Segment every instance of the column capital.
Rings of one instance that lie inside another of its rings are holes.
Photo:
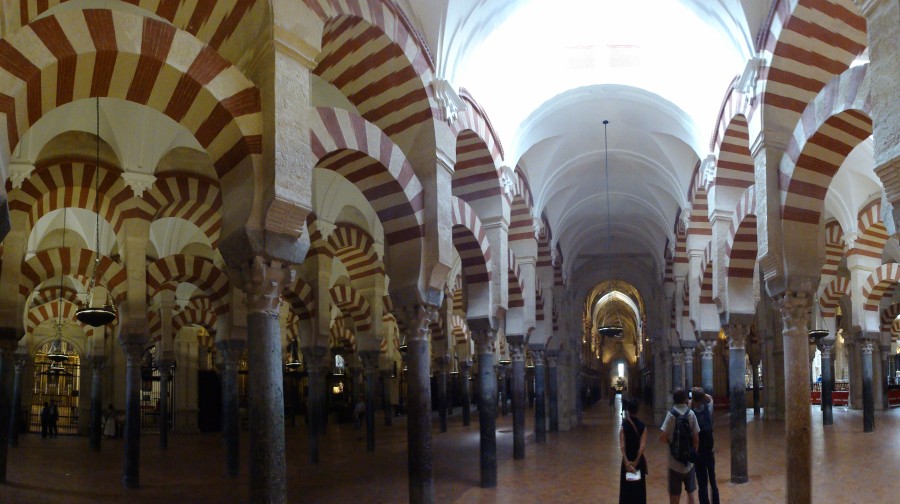
[[[524,341],[508,341],[511,362],[524,362],[526,357],[525,346]]]
[[[683,354],[683,360],[685,365],[692,365],[693,363],[694,357],[693,352],[689,351],[686,350]]]
[[[714,351],[717,341],[713,339],[714,340],[700,340],[701,356],[702,359],[712,359]]]
[[[724,328],[728,337],[728,341],[729,349],[734,349],[738,350],[745,349],[747,336],[749,336],[750,330],[750,324],[730,323]]]
[[[684,353],[680,350],[676,351],[672,351],[672,361],[673,365],[682,366],[684,363]]]
[[[532,353],[533,361],[535,366],[543,366],[545,362],[545,349],[543,345],[532,345],[530,348]]]
[[[297,273],[286,264],[276,260],[267,260],[261,256],[255,256],[250,264],[244,266],[241,270],[243,284],[242,288],[247,295],[245,301],[249,314],[258,313],[265,314],[277,318],[281,302],[281,293],[285,287],[293,282]]]
[[[546,357],[547,363],[549,367],[553,368],[557,367],[559,356],[559,350],[546,350]]]
[[[786,291],[775,298],[776,305],[781,312],[784,324],[784,333],[808,338],[808,326],[809,314],[812,301],[811,297],[806,293],[802,293]]]
[[[865,356],[866,355],[871,356],[873,352],[873,348],[874,346],[872,342],[867,340],[863,340],[865,341],[861,341],[860,348],[861,354]]]

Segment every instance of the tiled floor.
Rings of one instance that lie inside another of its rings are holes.
[[[10,450],[9,484],[0,486],[0,503],[204,503],[247,503],[248,488],[246,455],[240,479],[225,479],[222,444],[219,435],[171,435],[168,451],[159,450],[156,437],[145,436],[142,441],[142,489],[126,491],[121,485],[122,440],[104,440],[102,453],[89,452],[84,437],[43,440],[33,434],[22,438],[21,447]],[[549,434],[546,445],[534,445],[533,433],[527,436],[526,460],[512,461],[511,416],[498,418],[498,489],[479,489],[478,424],[463,429],[458,411],[451,419],[449,433],[434,433],[436,496],[439,503],[612,503],[618,500],[618,418],[605,406],[597,405],[585,414],[584,425],[570,432]],[[301,418],[296,427],[287,429],[288,453],[289,503],[398,503],[407,501],[405,430],[402,420],[389,427],[378,426],[377,452],[365,453],[365,443],[351,425],[331,425],[322,446],[321,463],[314,467],[307,462],[305,431]],[[835,409],[835,426],[823,428],[818,407],[813,408],[813,440],[814,502],[895,503],[900,457],[900,408],[876,415],[876,433],[863,434],[861,413]],[[727,413],[716,413],[717,464],[723,503],[784,503],[784,430],[781,423],[748,417],[749,483],[742,485],[729,484],[730,462]],[[666,502],[664,466],[667,448],[659,442],[653,429],[649,441],[648,503]],[[242,454],[247,454],[247,435],[243,435]]]

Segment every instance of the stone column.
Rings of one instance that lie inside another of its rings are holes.
[[[808,320],[812,297],[803,293],[787,292],[778,297],[777,302],[782,314],[783,321],[784,379],[786,411],[786,502],[793,504],[809,504],[811,500],[812,479],[811,424],[811,410],[809,402],[808,373]]]
[[[498,391],[498,399],[500,406],[500,414],[505,417],[508,413],[507,389],[508,387],[508,376],[509,369],[505,363],[498,368],[495,367],[495,371],[497,375]]]
[[[683,374],[684,354],[680,347],[673,347],[672,354],[672,366],[673,386],[673,390],[676,388],[684,388],[684,383]]]
[[[545,380],[546,373],[545,368],[545,351],[543,345],[532,345],[531,347],[534,364],[535,380],[535,443],[546,443]]]
[[[750,327],[749,323],[730,323],[727,327],[729,350],[729,392],[731,459],[731,482],[740,484],[748,481],[746,422],[745,380],[746,368],[745,362],[746,356],[746,339],[749,334]]]
[[[437,316],[436,306],[426,305],[419,305],[406,310],[409,332],[407,336],[408,424],[407,432],[408,448],[409,488],[410,504],[433,504],[435,500],[434,493],[433,459],[431,425],[430,350],[430,324]]]
[[[378,374],[378,366],[379,350],[369,351],[360,351],[359,356],[362,362],[364,371],[365,381],[366,430],[367,451],[372,452],[375,450],[375,390],[377,386]]]
[[[440,425],[440,432],[447,432],[448,388],[448,379],[450,355],[443,355],[435,358],[436,368],[437,387],[438,397],[438,406]]]
[[[496,439],[497,395],[497,380],[494,367],[494,348],[496,337],[493,328],[487,328],[473,329],[478,357],[479,377],[479,403],[478,407],[480,432],[480,452],[481,488],[494,488],[497,484]]]
[[[21,412],[22,394],[22,386],[23,374],[28,358],[26,354],[16,353],[14,361],[15,363],[15,371],[12,396],[11,413],[9,432],[9,447],[18,447],[18,441],[22,418]]]
[[[558,360],[559,354],[558,350],[546,350],[546,359],[548,367],[549,424],[549,432],[558,432],[559,430],[558,370]]]
[[[823,414],[823,425],[833,425],[833,395],[832,397],[834,378],[832,372],[832,358],[831,354],[833,347],[834,340],[830,337],[822,341],[821,348],[822,381],[821,384],[821,407]]]
[[[873,344],[869,339],[861,341],[860,348],[862,364],[863,392],[863,416],[864,432],[874,432],[874,403],[873,380],[873,361],[872,356],[873,348]]]
[[[18,345],[18,338],[14,329],[5,329],[0,329],[0,483],[5,483],[7,479],[8,453],[10,421],[13,408],[12,400],[15,362],[14,353]]]
[[[758,371],[761,358],[761,347],[758,341],[747,348],[747,354],[751,369],[751,379],[753,406],[754,416],[757,417],[761,415],[760,408],[759,379],[759,375]]]
[[[890,350],[890,345],[880,345],[879,347],[881,358],[881,384],[882,392],[881,396],[882,404],[882,409],[887,412],[890,408],[888,395],[890,383],[890,370],[889,366]]]
[[[507,335],[511,361],[512,377],[513,432],[514,436],[513,455],[514,460],[520,460],[525,458],[525,401],[526,397],[525,384],[525,359],[524,336],[520,335]]]
[[[295,274],[287,265],[275,260],[269,261],[257,255],[251,263],[244,266],[241,272],[247,308],[249,413],[250,447],[250,502],[254,504],[282,503],[287,502],[284,418],[284,405],[281,332],[278,316],[283,288],[294,280]]]
[[[159,422],[160,428],[159,445],[161,449],[167,449],[168,443],[169,417],[170,413],[169,408],[169,379],[174,360],[169,356],[158,359],[157,364],[160,374]],[[164,354],[170,352],[163,352]]]
[[[322,430],[322,411],[324,407],[321,391],[323,382],[322,368],[324,367],[327,348],[320,346],[306,347],[301,348],[307,371],[307,408],[306,412],[308,432],[308,452],[310,464],[319,464],[319,434]]]
[[[459,362],[459,376],[458,374],[460,393],[460,400],[462,404],[462,418],[463,426],[469,426],[471,417],[471,402],[469,381],[472,362],[469,358]]]
[[[390,387],[391,372],[388,370],[383,370],[379,372],[382,386],[381,390],[382,392],[382,399],[384,415],[384,426],[392,426],[392,407]]]
[[[102,374],[107,362],[107,356],[96,355],[89,358],[89,362],[92,370],[91,391],[91,416],[89,444],[91,451],[97,452],[101,451],[102,427],[103,403],[102,394]],[[19,373],[19,368],[17,365],[17,377]]]
[[[690,390],[693,386],[693,380],[694,370],[693,366],[694,354],[693,356],[694,347],[686,346],[685,345],[683,353],[685,390]]]
[[[131,489],[139,488],[139,479],[141,423],[140,397],[142,356],[144,349],[144,345],[136,341],[123,343],[123,349],[126,359],[126,383],[124,439],[124,458],[123,481],[125,487]]]
[[[223,437],[226,453],[226,470],[228,477],[235,478],[239,476],[240,458],[240,409],[238,393],[238,368],[241,355],[246,346],[246,342],[242,340],[228,340],[216,343],[223,361],[222,379]]]

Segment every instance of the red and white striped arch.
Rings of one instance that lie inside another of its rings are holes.
[[[821,273],[822,277],[830,277],[835,275],[838,267],[845,254],[845,246],[843,230],[839,222],[835,219],[830,219],[825,224],[825,260],[822,266]]]
[[[180,283],[189,283],[194,285],[211,300],[214,310],[218,314],[226,313],[228,309],[228,297],[230,290],[228,279],[225,273],[214,264],[211,260],[201,257],[182,254],[176,254],[159,259],[147,267],[147,280],[148,298],[152,298],[162,290],[175,290]]]
[[[316,305],[314,292],[311,286],[302,279],[298,275],[294,283],[286,288],[282,293],[283,298],[289,303],[292,312],[296,314],[300,320],[308,320],[314,318],[316,311]]]
[[[340,109],[318,107],[311,115],[310,131],[312,151],[318,160],[317,168],[333,170],[355,184],[370,202],[383,225],[387,242],[392,245],[421,238],[423,234],[424,193],[422,186],[401,149],[374,124],[353,113]]]
[[[702,175],[700,171],[701,164],[698,160],[694,168],[688,198],[690,205],[690,221],[687,231],[687,235],[712,236],[712,228],[709,221],[708,208],[708,191],[702,180]]]
[[[434,76],[433,64],[424,41],[399,8],[392,1],[378,0],[348,0],[339,2],[331,0],[305,0],[306,4],[325,22],[319,62],[313,72],[338,88],[368,121],[378,125],[389,137],[398,138],[404,133],[441,115],[433,104],[431,85]],[[415,135],[404,135],[404,148],[414,148]]]
[[[334,256],[340,259],[347,268],[351,281],[357,281],[384,274],[384,267],[374,247],[374,241],[370,234],[363,229],[353,224],[343,222],[337,224],[336,228],[329,236],[327,242]]]
[[[436,318],[429,323],[429,329],[431,333],[431,338],[432,342],[438,342],[446,340],[446,335],[444,329],[444,324],[443,317],[438,313]]]
[[[485,145],[491,156],[495,167],[501,166],[504,153],[502,145],[494,130],[489,118],[480,106],[466,89],[460,89],[460,96],[468,105],[465,110],[459,113],[457,119],[451,126],[451,130],[456,135],[465,130],[469,130],[477,134]]]
[[[700,296],[699,301],[703,304],[710,304],[714,303],[712,290],[713,280],[713,271],[714,269],[713,260],[712,241],[709,241],[704,251],[704,256],[701,265],[701,275],[699,279]]]
[[[680,218],[676,218],[675,229],[675,237],[676,237],[674,253],[674,264],[683,264],[685,265],[689,263],[689,258],[687,252],[687,230],[684,225],[682,220]]]
[[[881,332],[889,332],[893,335],[900,334],[900,320],[896,317],[900,316],[900,303],[894,303],[882,310],[880,319],[881,321]]]
[[[453,244],[461,258],[462,268],[466,283],[470,287],[475,285],[489,282],[492,278],[491,251],[484,228],[474,210],[463,199],[452,197],[451,202],[453,233]]]
[[[728,278],[741,278],[752,279],[757,256],[756,198],[754,186],[750,186],[744,192],[735,211],[735,217],[731,224],[729,241],[726,245],[726,256],[728,260],[727,269]]]
[[[543,228],[537,237],[537,252],[536,267],[548,267],[552,266],[552,255],[551,251],[552,233],[550,226],[545,214],[541,214],[541,219]]]
[[[508,249],[508,306],[510,309],[524,307],[524,286],[522,282],[521,270],[517,262],[517,259],[512,249]]]
[[[450,326],[451,324],[451,332],[454,336],[455,345],[463,345],[468,343],[469,339],[469,332],[466,319],[455,314],[451,316]]]
[[[356,335],[346,327],[343,318],[339,317],[332,321],[329,331],[329,347],[346,350],[354,354],[357,349],[357,342]]]
[[[881,216],[881,199],[880,196],[875,199],[863,207],[858,214],[858,236],[854,243],[854,247],[848,252],[848,256],[857,255],[881,259],[885,245],[890,237]]]
[[[7,142],[0,147],[0,158],[5,159],[17,145],[22,134],[52,109],[74,101],[91,97],[118,98],[155,108],[186,128],[209,154],[221,179],[249,156],[261,154],[262,117],[259,90],[239,70],[193,36],[165,22],[124,12],[98,9],[64,11],[36,20],[0,42],[0,112],[6,116],[0,127],[5,126]]]
[[[458,275],[455,279],[454,284],[451,291],[453,303],[453,313],[461,317],[465,318],[467,313],[467,304],[468,299],[465,294],[465,290],[463,287],[462,275]]]
[[[791,130],[810,101],[833,77],[845,71],[856,56],[861,55],[867,44],[866,23],[852,0],[782,0],[773,2],[769,26],[757,49],[766,62],[760,70],[759,83],[763,90],[761,98],[764,114],[763,121],[767,129]]]
[[[564,280],[562,272],[563,272],[564,258],[561,247],[561,245],[558,241],[555,246],[556,252],[556,259],[553,263],[554,281],[554,287],[564,287]]]
[[[38,164],[32,174],[23,183],[20,189],[11,191],[9,198],[10,211],[20,211],[28,214],[28,224],[31,228],[43,216],[55,210],[67,207],[96,211],[97,205],[94,188],[99,181],[100,204],[99,209],[100,216],[107,221],[115,232],[119,233],[124,218],[128,217],[126,204],[132,195],[130,190],[125,184],[118,169],[107,165],[103,166],[98,170],[95,163],[72,159],[59,159]],[[98,174],[100,179],[96,181]]]
[[[58,284],[54,285],[47,285],[45,282],[45,285],[37,289],[30,305],[34,307],[55,301],[62,297],[62,299],[69,301],[76,304],[78,301],[77,291],[73,288],[66,286],[60,287]]]
[[[173,338],[183,327],[194,326],[202,326],[214,338],[217,331],[217,315],[212,302],[208,296],[197,296],[192,298],[186,307],[182,310],[177,312],[172,319],[173,332],[172,330]]]
[[[539,288],[536,291],[536,321],[543,321],[545,316],[544,309],[544,299]]]
[[[371,328],[371,311],[368,303],[365,298],[349,285],[336,285],[329,290],[332,301],[341,311],[346,316],[350,316],[354,320],[356,333],[367,333]]]
[[[511,205],[511,210],[508,240],[512,242],[523,240],[535,239],[535,234],[533,214],[533,196],[528,182],[524,172],[518,165],[515,170],[517,181],[516,193],[513,198]]]
[[[889,263],[876,268],[864,284],[862,294],[865,311],[878,311],[881,300],[887,291],[900,281],[900,264],[894,263]]]
[[[44,281],[61,275],[76,277],[86,285],[94,271],[96,255],[91,249],[57,248],[40,251],[22,265],[19,289],[20,296],[24,300]],[[101,256],[97,269],[97,283],[109,291],[115,303],[119,303],[124,299],[126,291],[127,272],[122,266],[105,256]]]
[[[755,183],[755,170],[749,147],[749,132],[747,118],[742,114],[732,116],[725,129],[721,142],[717,145],[716,158],[716,174],[712,184],[719,187],[729,187],[745,189]]]
[[[491,153],[482,138],[474,131],[467,129],[461,131],[457,138],[456,151],[456,161],[452,183],[452,194],[470,203],[480,200],[499,196],[503,193],[496,164]]]
[[[850,295],[850,279],[846,277],[834,277],[826,286],[819,300],[822,317],[834,317],[842,297]]]
[[[835,78],[811,101],[797,124],[780,165],[782,212],[783,220],[805,224],[818,225],[824,206],[824,200],[832,178],[853,148],[872,134],[872,126],[870,116],[869,83],[866,77],[868,64],[851,69]]]
[[[53,301],[36,306],[28,310],[25,323],[25,333],[31,335],[44,322],[50,320],[55,322],[60,319],[65,323],[70,323],[80,327],[83,331],[87,327],[78,321],[75,315],[78,305],[66,299],[60,304],[59,300],[53,300]],[[62,310],[62,314],[60,318],[60,306]]]
[[[255,5],[263,3],[255,0],[237,0],[195,1],[190,2],[166,0],[122,0],[123,2],[140,7],[171,23],[217,49],[230,38],[240,23],[250,12]],[[7,3],[10,12],[9,20],[20,23],[11,27],[14,30],[26,25],[55,6],[67,3],[70,0],[20,0]]]
[[[208,237],[213,248],[217,248],[222,224],[221,210],[222,206],[221,192],[218,183],[193,174],[168,172],[159,175],[151,189],[145,193],[143,200],[150,208],[149,216],[150,220],[166,218],[178,218],[193,223]]]

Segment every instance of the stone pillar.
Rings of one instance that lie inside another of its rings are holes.
[[[494,367],[494,349],[496,337],[493,328],[481,328],[477,330],[473,330],[478,358],[479,376],[479,400],[480,452],[481,488],[494,488],[497,484],[496,439],[497,395],[497,380]]]
[[[863,416],[864,432],[874,432],[874,403],[873,380],[873,361],[872,357],[873,347],[873,343],[869,340],[862,340],[859,346],[861,354],[862,366],[863,392]]]
[[[890,350],[890,345],[880,345],[879,347],[881,358],[881,385],[882,393],[881,395],[882,409],[887,412],[890,408],[888,395],[890,383],[890,370],[889,366]]]
[[[684,354],[680,348],[673,347],[672,354],[672,366],[673,390],[676,388],[684,388],[683,370],[684,358]]]
[[[686,346],[685,345],[683,353],[685,390],[690,390],[693,386],[693,380],[694,370],[693,366],[694,354],[693,356],[694,347]]]
[[[543,345],[532,345],[531,347],[534,364],[535,380],[535,443],[542,443],[546,442],[545,382],[546,371],[545,370],[545,351]]]
[[[97,452],[101,451],[102,429],[103,402],[102,395],[102,374],[107,362],[107,357],[101,355],[91,356],[89,360],[92,371],[91,390],[90,432],[89,437],[89,444],[91,451]],[[17,377],[19,373],[19,368],[17,365]]]
[[[507,335],[511,361],[512,375],[513,434],[513,460],[520,460],[525,458],[525,402],[526,398],[525,383],[525,359],[524,336],[520,335]]]
[[[372,452],[375,450],[375,390],[377,386],[378,374],[378,366],[379,350],[368,351],[360,351],[359,356],[362,362],[364,371],[365,383],[366,431],[367,451]]]
[[[469,380],[470,382],[470,374],[472,363],[471,359],[467,359],[459,362],[459,373],[458,378],[460,381],[459,385],[460,391],[460,400],[462,404],[462,418],[463,426],[469,426],[471,418],[471,402]]]
[[[783,317],[784,365],[784,378],[786,413],[786,502],[793,504],[809,504],[811,500],[812,479],[811,424],[811,410],[809,402],[808,373],[808,320],[812,297],[800,293],[788,292],[781,295],[777,301]]]
[[[157,364],[160,374],[159,420],[160,430],[159,445],[161,449],[167,449],[168,443],[169,418],[170,414],[169,407],[169,395],[168,391],[170,374],[174,361],[170,356],[166,356],[158,360]]]
[[[508,413],[508,399],[507,395],[508,381],[508,375],[509,369],[505,363],[498,368],[494,368],[497,375],[498,393],[498,398],[500,406],[500,415],[505,417]]]
[[[28,358],[26,354],[16,353],[14,361],[15,363],[15,372],[13,386],[9,432],[9,447],[18,447],[19,433],[21,429],[21,423],[23,419],[21,414],[22,394],[22,386],[23,374]]]
[[[747,354],[751,369],[751,377],[752,395],[754,416],[757,417],[761,415],[760,408],[759,377],[758,371],[761,358],[761,347],[758,341],[747,347]]]
[[[384,426],[392,426],[392,404],[390,386],[391,372],[388,370],[383,370],[379,372],[382,386],[381,390],[382,392],[382,399],[384,415]]]
[[[429,305],[419,305],[406,310],[409,332],[407,336],[408,424],[407,432],[408,448],[409,488],[410,504],[433,504],[435,500],[434,493],[433,459],[431,425],[430,346],[430,322],[438,316],[436,307]]]
[[[438,404],[438,408],[440,424],[440,432],[447,432],[448,393],[448,379],[450,355],[443,355],[435,358],[437,370],[436,376],[437,380]]]
[[[308,449],[309,461],[313,464],[319,464],[319,434],[322,430],[323,418],[322,412],[324,405],[320,391],[323,387],[323,377],[322,370],[324,366],[327,349],[321,346],[315,347],[305,347],[301,349],[305,363],[308,377],[307,404]]]
[[[144,350],[144,345],[139,342],[127,342],[122,345],[126,359],[126,383],[124,439],[124,458],[123,481],[125,488],[134,489],[139,487],[139,479],[141,423],[140,396],[142,355]]]
[[[239,476],[240,458],[240,409],[238,393],[238,368],[241,355],[246,346],[246,341],[233,339],[225,341],[221,341],[217,343],[223,363],[222,378],[223,437],[226,453],[226,472],[229,478],[235,478]]]
[[[9,434],[11,415],[13,408],[12,400],[15,362],[14,354],[18,344],[18,338],[14,329],[5,329],[0,329],[0,483],[6,483],[7,477]]]
[[[549,410],[549,432],[558,432],[559,430],[558,370],[558,360],[559,354],[558,350],[546,350],[546,358],[548,370],[548,388]]]
[[[243,267],[241,273],[246,300],[247,311],[250,456],[250,503],[255,504],[283,503],[287,501],[285,449],[283,377],[281,331],[278,316],[281,303],[281,293],[286,285],[291,285],[296,273],[286,265],[274,260],[268,261],[257,255],[251,263]]]
[[[823,414],[823,425],[833,425],[833,389],[834,379],[832,371],[832,352],[834,340],[830,337],[822,341],[821,348],[822,381],[821,384],[821,407]]]
[[[727,327],[729,350],[729,392],[731,459],[731,482],[740,484],[748,481],[746,425],[745,377],[746,371],[745,361],[746,357],[745,345],[750,328],[749,321],[745,323],[730,323]]]

